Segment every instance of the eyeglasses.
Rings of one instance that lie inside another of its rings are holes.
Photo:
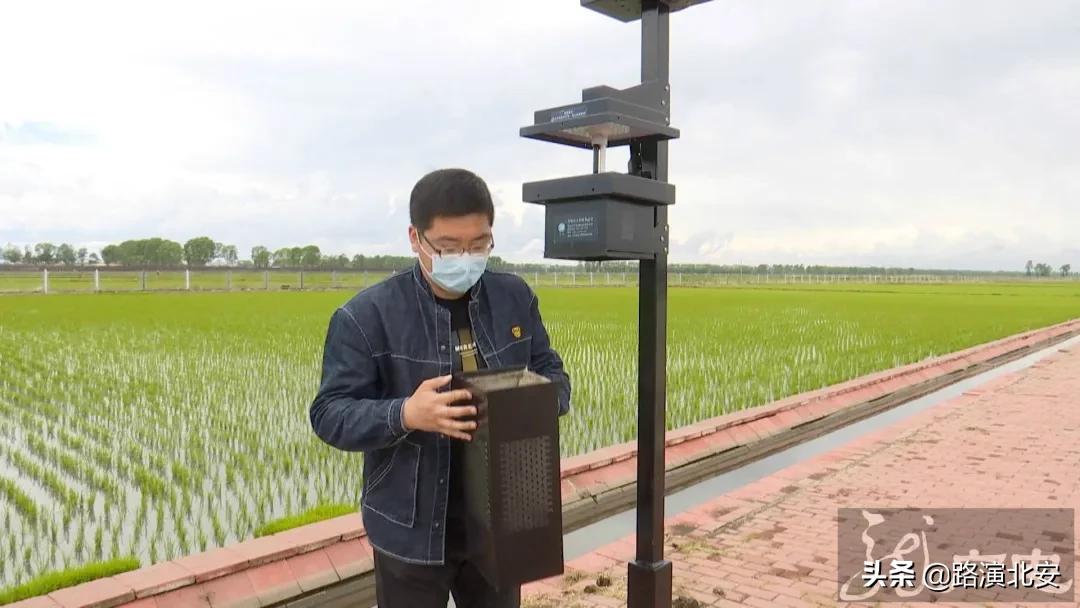
[[[439,257],[453,257],[460,256],[467,252],[471,255],[486,255],[493,249],[495,245],[493,237],[489,237],[486,243],[466,249],[458,247],[449,247],[440,249],[436,248],[426,236],[418,230],[419,236],[431,246],[435,254]]]

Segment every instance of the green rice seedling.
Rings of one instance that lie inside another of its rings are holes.
[[[135,480],[139,488],[144,494],[148,494],[159,499],[163,497],[167,492],[164,482],[140,467],[135,469]]]
[[[191,474],[185,466],[174,460],[171,466],[173,477],[173,484],[174,484],[182,488],[187,488],[191,486]]]
[[[181,508],[183,513],[192,513],[193,510],[192,505],[192,497],[191,492],[182,489],[180,493],[182,506]]]
[[[188,532],[186,523],[182,517],[177,516],[174,520],[175,537],[181,551],[185,554],[189,553],[189,548]]]
[[[75,541],[74,546],[74,555],[77,559],[82,557],[85,549],[85,535],[86,531],[85,526],[86,520],[82,518],[77,532],[74,537]]]
[[[94,540],[94,546],[93,553],[98,561],[104,556],[103,546],[103,541],[104,527],[99,525],[96,530]]]
[[[221,522],[218,511],[214,510],[212,513],[211,517],[214,540],[217,546],[224,546],[226,538],[226,533],[224,527]]]
[[[4,478],[0,478],[0,496],[13,505],[15,509],[22,517],[26,521],[36,526],[38,519],[38,508],[32,499],[28,496],[11,480]]]
[[[9,460],[22,474],[37,481],[59,504],[66,511],[74,510],[78,503],[78,497],[59,477],[54,471],[32,461],[25,455],[15,450],[8,450],[7,455]]]

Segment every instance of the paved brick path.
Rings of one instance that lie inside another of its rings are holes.
[[[903,421],[708,502],[668,520],[666,556],[675,563],[675,606],[758,606],[763,607],[872,606],[836,600],[836,509],[845,507],[1080,507],[1080,347],[1067,351],[1060,350],[1024,371],[1005,375]],[[526,586],[523,606],[559,608],[625,606],[626,561],[634,556],[632,536],[567,563],[567,574]],[[966,603],[965,607],[1014,605]]]

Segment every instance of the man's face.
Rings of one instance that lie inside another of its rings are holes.
[[[423,267],[430,273],[432,269],[432,261],[429,254],[435,254],[437,250],[449,249],[468,250],[483,248],[492,241],[492,228],[485,213],[477,213],[456,217],[435,217],[430,227],[421,235],[415,226],[409,226],[409,235],[412,251],[416,253]]]

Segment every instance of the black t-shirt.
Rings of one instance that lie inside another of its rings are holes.
[[[469,298],[466,294],[456,300],[450,300],[436,297],[437,303],[450,311],[452,331],[457,338],[455,351],[452,356],[452,367],[454,371],[473,371],[485,368],[485,363],[479,352],[473,337],[468,307]],[[464,471],[463,467],[464,453],[464,441],[451,437],[451,463],[449,477],[448,518],[447,533],[460,536],[464,523]]]

